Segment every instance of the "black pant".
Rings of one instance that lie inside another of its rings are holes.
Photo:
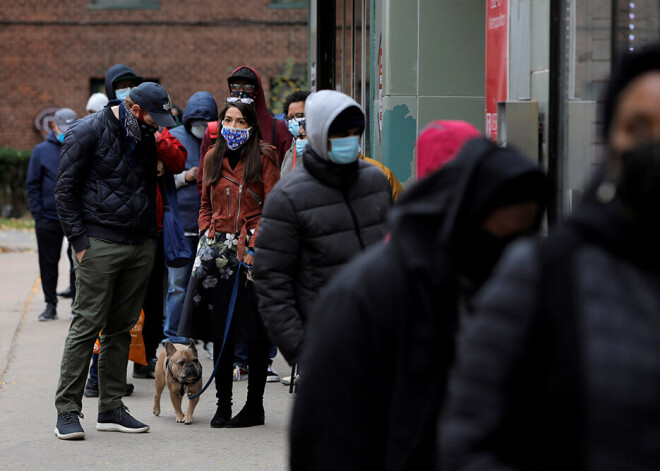
[[[35,222],[35,229],[37,241],[39,265],[42,287],[46,303],[57,305],[57,296],[56,292],[58,276],[58,267],[64,234],[59,221],[45,219],[41,219]]]
[[[248,342],[248,381],[247,404],[256,408],[263,407],[263,401],[269,358],[269,344],[267,340]],[[220,407],[231,407],[232,401],[234,350],[234,342],[230,331],[230,333],[224,347],[221,358],[215,378],[216,396]],[[214,363],[215,364],[222,345],[222,337],[213,339]]]
[[[156,351],[163,338],[164,300],[167,289],[165,275],[165,261],[162,234],[158,239],[153,267],[143,305],[145,319],[142,331],[147,361],[156,357]]]
[[[72,248],[70,243],[67,243],[67,256],[69,263],[69,287],[72,293],[72,299],[75,299],[75,291],[76,293],[75,284],[75,273],[72,256]]]

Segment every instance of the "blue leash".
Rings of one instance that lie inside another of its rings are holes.
[[[235,307],[239,285],[240,279],[240,270],[242,266],[246,267],[248,270],[252,267],[241,261],[238,267],[235,280],[232,291],[228,308],[226,323],[222,344],[213,370],[207,382],[203,388],[198,394],[192,395],[188,395],[189,400],[195,399],[205,392],[211,383],[216,374],[221,358],[228,334]],[[249,250],[248,253],[252,254]]]

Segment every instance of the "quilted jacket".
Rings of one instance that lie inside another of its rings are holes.
[[[157,235],[156,212],[156,139],[144,139],[136,143],[134,167],[126,157],[130,141],[122,124],[113,112],[110,105],[103,110],[76,121],[66,134],[60,155],[61,159],[55,193],[57,211],[65,234],[77,253],[89,246],[88,237],[92,236],[124,244],[140,244],[150,237],[155,239]]]

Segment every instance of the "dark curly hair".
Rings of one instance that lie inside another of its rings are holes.
[[[302,101],[304,102],[311,92],[309,91],[296,91],[286,96],[283,106],[283,111],[285,116],[288,115],[289,106],[293,103]]]

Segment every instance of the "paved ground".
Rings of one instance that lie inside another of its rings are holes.
[[[286,469],[287,451],[286,431],[293,397],[281,383],[267,383],[265,398],[266,425],[244,429],[211,429],[208,424],[215,411],[215,399],[213,386],[203,395],[195,412],[193,425],[175,424],[173,409],[166,392],[161,403],[162,410],[160,418],[152,415],[154,387],[153,380],[130,378],[130,362],[127,379],[135,384],[135,393],[124,400],[133,415],[151,426],[150,433],[138,435],[96,431],[96,399],[85,398],[83,404],[85,418],[81,422],[87,434],[84,441],[61,441],[53,435],[57,414],[53,404],[63,344],[68,329],[70,309],[68,301],[62,299],[58,306],[59,320],[46,323],[39,323],[36,318],[45,306],[39,278],[35,238],[32,232],[0,231],[0,272],[0,463],[0,470],[119,470],[136,469],[142,471],[176,469],[279,470]],[[246,397],[246,381],[234,383],[234,413],[238,412]],[[204,380],[213,369],[212,362],[203,355]],[[286,374],[287,366],[279,354],[274,366],[281,373]],[[60,265],[60,274],[68,273],[67,260],[63,255]],[[64,290],[68,277],[61,275],[59,288]]]

